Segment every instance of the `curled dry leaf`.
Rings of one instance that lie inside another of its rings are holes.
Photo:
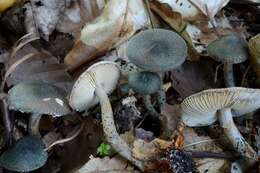
[[[40,52],[28,44],[21,49],[17,53],[13,58],[9,58],[5,65],[6,70],[19,60],[30,53],[32,53],[35,55],[33,57],[17,65],[7,79],[6,82],[9,87],[13,85],[17,84],[21,82],[27,83],[31,82],[46,83],[50,83],[55,85],[64,89],[64,90],[69,92],[72,86],[72,80],[65,70],[65,65],[62,64],[54,57],[48,52],[44,51]]]
[[[227,5],[230,0],[189,0],[189,1],[197,6],[203,13],[204,14],[207,16],[209,16],[212,20],[216,14],[224,7]]]
[[[78,170],[73,173],[139,173],[139,171],[134,170],[134,168],[129,164],[125,160],[118,156],[112,158],[106,157],[102,158],[92,158],[82,167]]]
[[[191,128],[185,128],[184,131],[184,141],[185,143],[184,148],[185,150],[198,151],[203,151],[218,152],[222,152],[222,149],[217,146],[214,141],[210,137],[206,136],[200,136]],[[197,168],[200,173],[208,172],[213,173],[221,173],[225,172],[229,163],[227,160],[219,159],[207,158],[203,159],[195,159],[195,161]]]
[[[153,2],[158,2],[165,5],[167,4],[171,9],[172,11],[180,13],[182,16],[183,20],[188,21],[195,21],[199,18],[200,18],[202,14],[199,9],[195,6],[188,0],[157,0],[153,0]]]
[[[73,70],[84,63],[91,61],[99,55],[108,50],[114,48],[126,40],[133,35],[136,31],[149,25],[149,20],[144,7],[142,0],[123,0],[119,1],[115,0],[110,0],[106,5],[102,13],[96,20],[91,23],[86,24],[81,33],[80,39],[75,44],[73,48],[67,55],[65,58],[65,62],[70,70]]]
[[[250,55],[251,55],[250,60],[253,65],[255,71],[257,76],[258,76],[259,79],[260,75],[260,34],[257,35],[249,40],[249,43],[248,43]]]
[[[80,31],[82,28],[86,23],[91,21],[97,17],[102,11],[105,5],[105,0],[75,0],[71,2],[70,6],[66,8],[64,14],[59,21],[56,27],[57,30],[61,32],[71,34],[76,38],[78,38]]]

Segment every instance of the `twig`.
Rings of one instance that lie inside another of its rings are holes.
[[[63,144],[72,140],[78,136],[83,129],[84,127],[84,123],[82,123],[80,128],[78,128],[80,129],[75,132],[77,133],[75,133],[71,136],[67,138],[59,140],[58,140],[54,142],[46,148],[43,150],[48,151],[56,145]]]
[[[218,74],[219,68],[224,64],[219,64],[216,68],[214,78],[214,83],[216,83],[218,78]]]
[[[183,148],[187,148],[192,146],[204,143],[211,142],[218,140],[220,139],[207,139],[209,140],[205,140],[196,142],[183,146]]]
[[[227,159],[233,159],[237,156],[234,157],[230,155],[228,155],[224,153],[213,152],[205,151],[183,151],[186,153],[190,155],[192,156],[190,157],[197,158],[212,158]]]
[[[250,65],[249,65],[246,70],[243,74],[241,82],[241,86],[244,86],[245,85],[246,77],[251,67]]]

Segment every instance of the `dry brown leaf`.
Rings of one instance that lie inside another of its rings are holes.
[[[172,141],[167,141],[157,138],[152,141],[148,143],[143,140],[139,139],[134,142],[134,147],[132,151],[135,158],[139,159],[140,160],[145,160],[147,161],[151,159],[156,158],[160,154],[165,151],[169,148],[173,147],[173,145]]]
[[[260,34],[257,35],[250,39],[248,44],[249,48],[250,56],[251,54],[250,60],[253,65],[255,71],[257,76],[258,76],[259,79],[260,77]]]
[[[102,158],[92,158],[82,167],[78,170],[73,173],[139,173],[139,171],[134,170],[134,168],[119,156],[117,156],[112,158],[106,157]]]
[[[224,7],[227,5],[230,0],[189,0],[189,1],[197,6],[203,13],[204,14],[207,16],[209,16],[212,20],[216,14]]]
[[[50,83],[62,88],[68,92],[69,92],[72,86],[72,80],[65,70],[65,65],[61,64],[57,59],[47,52],[41,51],[43,52],[40,52],[28,44],[21,49],[17,53],[13,58],[9,58],[5,65],[6,70],[20,59],[27,55],[31,53],[37,54],[38,55],[33,57],[29,59],[28,59],[17,66],[15,68],[9,76],[6,81],[7,85],[9,86],[17,84],[21,82],[27,83],[29,82]]]
[[[70,6],[66,8],[64,14],[59,21],[56,27],[57,30],[61,32],[71,34],[76,38],[80,35],[80,31],[82,28],[86,23],[91,21],[97,17],[102,11],[105,5],[105,0],[75,0],[71,2]]]
[[[85,63],[91,60],[101,53],[114,48],[126,40],[133,35],[136,31],[149,25],[150,23],[144,7],[142,0],[120,0],[122,1],[114,0],[110,0],[106,5],[101,15],[94,21],[92,23],[86,24],[81,33],[80,41],[77,41],[72,50],[68,54],[65,58],[65,62],[70,70],[72,70]]]
[[[180,68],[171,71],[172,87],[184,98],[199,91],[210,88],[215,87],[214,82],[214,77],[215,73],[214,62],[212,61],[201,61],[197,62],[185,62]]]
[[[177,12],[181,14],[183,19],[186,21],[195,21],[202,16],[202,14],[199,9],[195,6],[188,0],[158,0],[154,0],[152,1],[156,1],[162,4],[166,4],[169,5],[172,11]]]
[[[166,103],[167,104],[162,105],[161,108],[161,123],[163,127],[162,135],[160,135],[164,138],[168,138],[172,137],[173,132],[177,129],[178,124],[180,120],[180,106],[178,105],[170,105]]]
[[[200,136],[197,134],[195,132],[192,128],[185,128],[184,131],[184,140],[185,144],[184,148],[185,150],[198,151],[203,151],[218,152],[222,152],[222,149],[220,148],[216,145],[214,140],[207,136]],[[196,166],[200,173],[210,172],[211,173],[222,173],[226,171],[223,171],[227,168],[226,166],[230,163],[226,160],[220,159],[206,158],[204,159],[195,159]]]

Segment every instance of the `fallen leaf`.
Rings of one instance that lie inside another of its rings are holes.
[[[102,158],[92,158],[82,167],[78,170],[73,173],[139,173],[139,171],[134,170],[134,168],[119,156],[117,156],[112,158],[106,157]]]
[[[223,152],[223,150],[216,145],[214,141],[210,137],[206,136],[200,136],[197,134],[195,132],[192,128],[185,128],[184,131],[184,148],[185,150],[196,151],[202,151],[219,152]],[[195,162],[198,170],[201,173],[209,172],[212,173],[222,173],[227,171],[227,165],[229,165],[229,161],[222,159],[204,158],[202,159],[194,159]]]
[[[25,56],[30,53],[33,53],[38,56],[33,56],[33,57],[23,62],[17,66],[15,68],[7,79],[6,82],[8,86],[9,87],[13,85],[17,84],[21,82],[28,83],[32,82],[45,83],[50,83],[62,88],[66,91],[68,92],[70,91],[73,84],[72,81],[71,77],[69,76],[65,70],[65,65],[61,64],[58,60],[49,53],[45,51],[40,52],[31,46],[27,45],[17,52],[15,57],[11,58],[9,58],[5,65],[6,70],[10,67],[17,61]]]
[[[227,5],[230,0],[190,0],[191,2],[192,3],[196,5],[203,13],[204,14],[207,16],[209,16],[212,20],[216,14],[224,7]]]
[[[254,68],[255,72],[259,79],[260,77],[260,34],[257,35],[250,39],[248,44],[249,50],[251,57],[250,55],[250,60]]]
[[[202,90],[207,89],[214,87],[216,87],[216,84],[214,84],[214,76],[215,74],[214,61],[200,61],[198,62],[186,62],[179,68],[171,71],[172,87],[184,98],[188,96],[198,92]]]
[[[161,137],[168,139],[171,137],[172,137],[173,133],[177,128],[178,124],[180,120],[180,106],[178,105],[170,105],[166,103],[167,104],[162,105],[161,108],[161,116],[162,132]]]
[[[65,9],[64,15],[62,15],[56,27],[57,30],[64,33],[73,34],[74,38],[78,38],[80,34],[80,31],[84,25],[88,22],[90,22],[96,18],[102,11],[105,5],[105,0],[75,0],[71,2],[70,6]]]
[[[180,13],[182,16],[183,20],[188,21],[194,21],[199,19],[202,15],[202,14],[198,8],[188,0],[154,0],[152,1],[156,1],[162,4],[166,4],[170,7],[172,11]]]
[[[148,26],[150,23],[143,4],[142,0],[130,0],[132,1],[124,0],[119,1],[115,0],[110,0],[106,5],[101,15],[94,21],[85,25],[81,32],[80,40],[78,40],[72,49],[65,58],[65,62],[70,70],[74,70],[79,66],[83,64],[92,60],[97,57],[97,55],[101,54],[106,51],[116,47],[125,41],[133,35],[136,31]]]

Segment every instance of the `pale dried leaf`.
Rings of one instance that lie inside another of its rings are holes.
[[[139,171],[135,171],[133,167],[120,157],[118,156],[112,158],[106,157],[102,159],[100,158],[92,158],[82,167],[78,170],[73,173],[139,173]]]
[[[32,57],[34,58],[27,59],[13,69],[11,74],[7,78],[6,82],[9,87],[13,85],[17,84],[21,82],[28,83],[32,82],[41,83],[50,83],[58,86],[69,92],[72,86],[72,80],[65,70],[65,65],[61,64],[57,59],[47,52],[40,52],[31,46],[27,45],[17,52],[17,54],[12,58],[8,59],[5,65],[6,70],[8,69],[24,57],[31,53],[37,54],[37,56]]]
[[[70,6],[66,8],[64,14],[59,21],[56,27],[57,30],[61,32],[71,34],[76,38],[80,35],[80,31],[84,25],[88,22],[90,22],[98,16],[102,11],[105,5],[105,0],[75,0],[71,2]]]
[[[230,0],[189,0],[198,7],[205,15],[210,17],[212,20],[216,14],[224,7],[227,5]]]
[[[203,151],[218,152],[222,152],[223,150],[216,145],[214,140],[213,140],[208,136],[200,136],[197,134],[195,132],[192,128],[185,128],[183,133],[184,137],[184,143],[185,141],[184,149],[194,151]],[[209,173],[222,173],[225,168],[227,167],[223,167],[229,164],[227,163],[230,163],[226,160],[220,159],[204,158],[206,159],[195,159],[195,162],[198,169],[200,173],[204,173],[207,169]]]
[[[106,5],[101,15],[94,21],[92,23],[86,24],[81,33],[80,41],[77,41],[73,48],[65,58],[65,62],[68,66],[72,70],[76,68],[80,65],[89,61],[99,54],[106,51],[116,47],[133,35],[136,31],[148,26],[150,23],[142,0],[130,0],[132,1],[124,0],[119,1],[117,0],[110,0]],[[81,45],[84,43],[86,45]]]
[[[188,0],[155,0],[163,4],[166,4],[170,6],[172,10],[173,11],[177,12],[181,14],[184,20],[189,21],[196,21],[199,17],[200,19],[201,14],[200,10],[195,6]]]

